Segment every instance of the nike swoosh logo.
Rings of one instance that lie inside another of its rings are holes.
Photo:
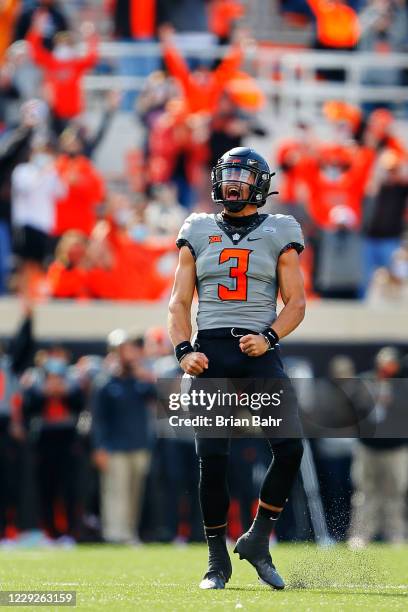
[[[247,240],[250,241],[254,241],[262,239],[262,237],[252,238],[248,237]]]

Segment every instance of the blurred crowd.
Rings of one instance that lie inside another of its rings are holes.
[[[405,0],[384,0],[376,1],[352,0],[345,2],[338,0],[281,0],[280,9],[287,21],[293,25],[301,27],[310,22],[314,24],[314,34],[313,45],[314,49],[353,51],[373,51],[383,54],[406,51],[408,19],[407,6]],[[386,71],[370,71],[373,79],[366,81],[375,84],[400,84],[402,75],[393,70],[387,77]],[[340,70],[329,75],[336,80],[340,80],[344,74]]]
[[[193,438],[187,433],[176,435],[159,415],[160,387],[155,384],[157,380],[179,377],[181,373],[165,330],[159,327],[148,328],[144,335],[135,337],[118,328],[109,334],[105,354],[79,354],[74,358],[66,347],[59,345],[38,346],[33,335],[33,314],[27,306],[25,317],[15,338],[2,349],[0,356],[0,537],[3,545],[72,545],[78,541],[103,541],[120,544],[136,544],[140,541],[182,542],[203,540],[203,535],[198,498],[198,465]],[[372,371],[358,373],[351,358],[343,355],[332,357],[325,378],[312,380],[313,405],[319,407],[313,418],[318,428],[330,422],[334,428],[356,424],[362,438],[318,438],[310,441],[313,459],[296,485],[296,491],[277,528],[279,539],[304,540],[320,537],[313,512],[316,507],[316,496],[321,497],[324,513],[318,524],[327,524],[327,537],[334,541],[348,540],[350,547],[361,548],[378,537],[399,545],[408,537],[407,495],[408,485],[408,448],[406,438],[371,438],[368,429],[359,429],[363,419],[355,421],[358,381],[365,380],[374,399],[373,426],[386,418],[406,396],[398,385],[408,369],[408,358],[392,347],[383,347],[374,358]],[[234,539],[250,525],[256,507],[259,485],[270,461],[268,447],[263,439],[246,439],[233,440],[230,461],[230,489],[232,501],[229,519],[229,536]]]
[[[380,108],[373,111],[365,119],[359,109],[347,103],[329,101],[322,110],[337,136],[330,142],[318,141],[310,125],[298,124],[298,135],[280,143],[276,152],[280,169],[280,201],[276,208],[298,218],[308,239],[313,260],[311,287],[321,297],[346,299],[365,298],[370,289],[372,299],[406,299],[407,265],[407,246],[406,237],[408,170],[406,149],[403,142],[395,135],[393,114],[387,109]]]
[[[112,0],[97,9],[95,3],[80,1],[67,4],[53,0],[1,0],[0,13],[0,294],[15,292],[37,298],[156,300],[168,298],[177,258],[173,241],[185,216],[195,210],[211,211],[209,170],[225,150],[261,137],[277,175],[279,196],[270,200],[268,211],[292,214],[301,221],[309,247],[301,258],[309,297],[387,300],[407,298],[408,253],[405,235],[408,176],[407,149],[393,115],[393,109],[379,100],[360,108],[337,100],[322,106],[322,123],[327,127],[324,140],[318,125],[304,121],[292,127],[286,140],[277,140],[265,125],[266,97],[256,80],[245,69],[245,50],[257,48],[249,30],[244,28],[246,4],[233,0],[165,1]],[[312,0],[308,3],[282,2],[283,15],[316,15],[316,48],[371,49],[377,52],[403,51],[407,42],[406,2],[390,1],[346,4],[340,1]],[[95,158],[117,113],[130,113],[143,133],[141,146],[136,145],[125,155],[123,176],[116,180],[99,170]],[[99,124],[91,130],[85,118],[84,76],[91,71],[145,79],[140,91],[108,91],[102,100]],[[101,59],[99,41],[114,40],[141,49],[152,41],[160,41],[161,55],[121,56],[113,64]],[[405,70],[381,70],[372,68],[366,82],[384,85],[404,83]],[[220,58],[203,60],[199,54],[185,55],[182,44],[192,40],[209,50],[227,49]],[[330,81],[342,79],[339,69],[319,72],[318,78]]]

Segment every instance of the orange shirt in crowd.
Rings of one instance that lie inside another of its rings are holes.
[[[119,230],[112,224],[108,238],[116,261],[114,272],[119,288],[118,299],[137,300],[156,300],[160,298],[167,284],[167,280],[160,276],[157,268],[158,258],[169,250],[169,244],[156,245],[147,243],[136,243],[126,233]]]
[[[110,222],[110,228],[106,240],[112,256],[113,264],[110,269],[96,268],[91,269],[88,274],[88,286],[90,294],[94,297],[101,299],[141,300],[159,300],[168,287],[169,283],[168,277],[162,276],[159,271],[158,264],[160,258],[174,248],[174,239],[156,244],[154,242],[136,243],[123,231]]]
[[[251,76],[247,73],[242,71],[236,71],[233,76],[227,81],[225,90],[233,102],[241,109],[247,112],[253,113],[262,109],[266,102],[266,98],[262,90],[259,86],[255,78]]]
[[[239,67],[242,61],[242,49],[238,46],[234,46],[217,68],[208,74],[208,82],[204,84],[197,79],[190,71],[187,64],[176,48],[170,44],[166,44],[164,48],[164,59],[167,67],[171,75],[178,80],[181,86],[186,103],[189,112],[207,112],[211,113],[215,111],[217,107],[219,99],[223,92],[229,80],[233,78]]]
[[[109,265],[99,265],[97,261],[92,267],[84,267],[80,265],[68,266],[58,260],[53,262],[48,269],[45,281],[47,292],[52,297],[62,299],[89,299],[124,300],[134,301],[139,300],[155,301],[163,298],[166,293],[170,291],[174,276],[174,270],[167,262],[165,274],[160,271],[160,263],[162,258],[174,250],[174,269],[178,260],[175,252],[174,237],[157,241],[151,239],[143,243],[138,243],[131,239],[125,230],[120,228],[111,220],[107,220],[108,230],[100,246],[108,256]]]
[[[245,12],[244,7],[240,3],[233,0],[212,0],[209,7],[209,27],[210,31],[220,38],[228,38],[230,35],[233,22],[243,16]]]
[[[398,156],[406,160],[407,158],[407,150],[402,141],[392,135],[388,135],[384,140],[384,148],[388,148],[395,152]]]
[[[56,222],[54,234],[58,236],[69,230],[74,229],[89,235],[96,222],[96,207],[102,200],[104,196],[104,183],[103,179],[90,160],[83,156],[71,157],[67,155],[60,155],[56,162],[56,169],[67,188],[66,196],[57,202],[56,213]]]
[[[48,269],[46,280],[50,295],[55,298],[66,299],[79,299],[89,297],[88,287],[87,270],[76,266],[71,268],[58,261],[54,261]]]
[[[299,174],[308,191],[308,211],[315,224],[322,229],[330,226],[330,210],[336,206],[344,206],[350,208],[355,214],[357,222],[361,223],[362,211],[362,204],[365,190],[375,158],[375,150],[367,147],[360,147],[352,151],[348,151],[339,147],[327,147],[321,151],[321,158],[327,160],[330,155],[337,156],[350,164],[348,169],[341,173],[338,177],[333,179],[325,174],[320,166],[317,158],[302,159],[299,170]]]
[[[20,0],[3,0],[0,3],[0,65],[2,64],[7,50],[12,41],[13,30],[14,24],[20,4]]]
[[[319,42],[325,46],[335,48],[347,48],[354,47],[358,43],[360,36],[360,25],[358,15],[354,10],[344,2],[337,0],[307,0],[311,8],[315,15],[317,24],[317,38]]]
[[[279,201],[283,204],[287,204],[291,205],[299,202],[299,197],[298,190],[301,179],[299,168],[301,168],[301,160],[305,153],[305,144],[292,139],[287,139],[280,142],[276,152],[276,160],[281,169],[278,174],[279,185],[278,183]]]
[[[57,117],[64,119],[72,119],[82,111],[83,105],[81,87],[81,80],[85,72],[91,69],[96,63],[98,58],[97,49],[97,39],[93,38],[89,45],[88,51],[85,56],[67,60],[59,59],[43,46],[40,32],[32,30],[27,37],[31,45],[33,59],[35,63],[44,69],[44,80],[49,104]]]

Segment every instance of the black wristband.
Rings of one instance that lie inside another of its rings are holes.
[[[275,330],[271,329],[273,328],[267,327],[262,333],[261,331],[262,334],[268,342],[269,344],[269,350],[271,350],[279,341],[279,337]]]
[[[179,363],[180,363],[184,356],[188,354],[189,353],[194,352],[194,348],[193,347],[189,341],[184,341],[180,343],[175,347],[175,355]]]

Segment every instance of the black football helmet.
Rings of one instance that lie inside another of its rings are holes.
[[[239,212],[248,204],[254,204],[258,207],[265,205],[269,192],[271,177],[276,173],[271,173],[269,166],[265,159],[252,148],[244,147],[237,147],[226,152],[218,161],[216,165],[211,171],[212,191],[212,198],[215,203],[223,206],[228,210],[232,212]],[[224,199],[222,185],[229,184],[231,189],[236,191],[236,199]],[[247,199],[239,199],[242,189],[242,184],[247,184],[249,188],[249,195]]]

